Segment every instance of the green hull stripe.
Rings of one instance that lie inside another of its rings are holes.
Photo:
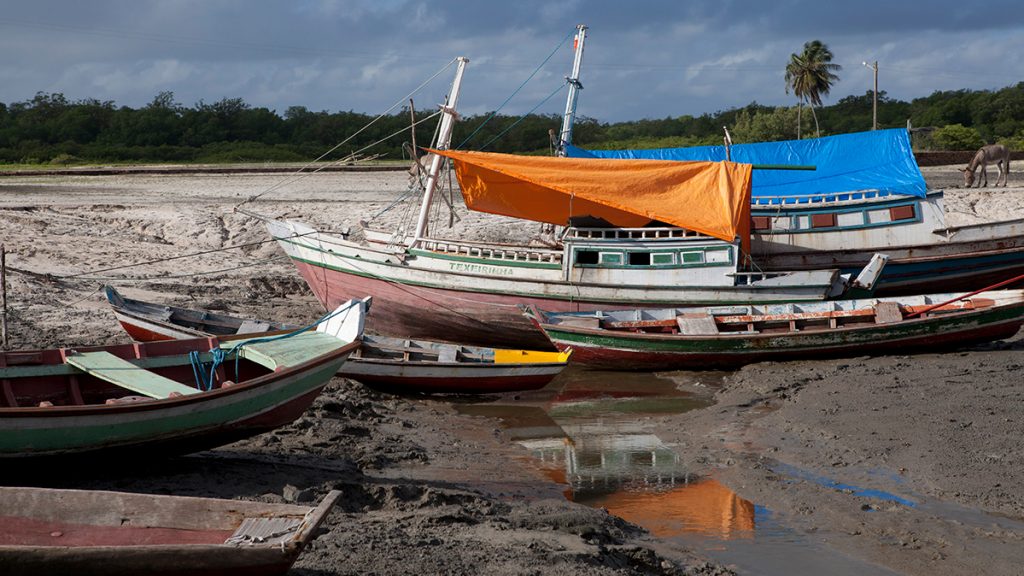
[[[245,400],[219,404],[225,400],[217,399],[217,407],[202,409],[202,405],[192,404],[195,412],[164,414],[154,411],[149,418],[117,424],[118,416],[82,415],[67,416],[68,421],[94,420],[95,424],[82,425],[62,424],[63,418],[47,418],[48,428],[27,430],[10,427],[25,419],[16,418],[8,419],[0,429],[0,454],[9,455],[69,451],[127,445],[158,439],[169,439],[176,435],[211,429],[254,416],[309,392],[330,379],[339,367],[340,362],[330,362],[309,373],[302,375],[295,381],[274,391],[261,393]],[[130,413],[134,417],[140,413]]]
[[[673,338],[628,338],[617,336],[613,333],[601,334],[560,330],[555,326],[547,324],[543,327],[553,341],[573,345],[655,353],[659,352],[700,354],[711,353],[753,353],[790,352],[819,348],[823,346],[842,346],[874,343],[881,339],[894,340],[942,334],[954,329],[990,326],[1019,318],[1021,314],[1019,306],[1012,309],[993,311],[983,315],[973,315],[969,318],[950,318],[945,321],[898,326],[888,325],[877,325],[873,327],[834,331],[817,331],[775,336],[764,336],[752,337],[744,335],[700,336]]]

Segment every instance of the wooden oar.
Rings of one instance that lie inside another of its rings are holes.
[[[1006,285],[1011,284],[1024,279],[1024,274],[1009,279],[985,288],[971,292],[950,300],[921,309],[906,316],[905,319],[914,318],[912,317],[923,315],[935,309],[964,299],[980,293],[996,289]]]

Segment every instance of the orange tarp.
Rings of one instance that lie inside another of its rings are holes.
[[[670,537],[695,532],[727,540],[753,537],[755,528],[755,507],[751,502],[741,498],[728,488],[713,479],[707,479],[696,483],[676,487],[669,491],[657,493],[638,493],[622,491],[587,501],[589,506],[606,508],[612,514],[646,528],[657,537]]]
[[[571,216],[597,216],[619,227],[641,227],[654,220],[681,227],[728,241],[740,236],[745,246],[749,240],[752,165],[727,162],[684,162],[653,160],[593,159],[523,156],[492,153],[430,150],[454,160],[455,169],[467,206],[474,210],[566,226]]]

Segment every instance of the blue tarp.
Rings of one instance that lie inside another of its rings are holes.
[[[752,191],[755,201],[776,197],[786,197],[785,202],[795,201],[798,196],[804,201],[846,197],[848,193],[876,191],[881,195],[896,194],[924,197],[927,191],[924,179],[913,156],[907,131],[903,129],[890,129],[799,140],[732,145],[731,150],[732,161],[757,165],[815,165],[814,171],[757,169],[753,171]],[[637,150],[585,150],[569,144],[566,154],[571,157],[646,159],[685,161],[725,161],[725,146],[715,146]]]

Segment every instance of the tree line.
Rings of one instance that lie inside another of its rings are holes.
[[[283,114],[233,98],[187,107],[175,101],[173,93],[162,92],[146,105],[136,109],[93,99],[72,101],[59,93],[39,93],[27,101],[0,105],[0,164],[45,164],[162,162],[209,163],[280,161],[302,162],[314,159],[374,121],[375,116],[356,112],[315,112],[301,106],[289,107]],[[724,125],[735,143],[792,139],[815,132],[814,119],[821,135],[866,131],[872,124],[872,92],[844,98],[834,104],[812,108],[812,119],[801,113],[801,107],[769,107],[755,102],[743,107],[703,114],[609,123],[580,116],[574,128],[574,143],[586,148],[671,147],[722,143]],[[1024,81],[997,91],[964,90],[939,92],[907,102],[889,98],[884,91],[878,94],[879,128],[904,127],[908,125],[931,129],[915,133],[914,148],[925,150],[966,150],[997,141],[1024,151]],[[483,114],[463,117],[454,130],[452,145],[460,149],[539,154],[551,152],[551,131],[559,131],[561,115],[530,115],[523,117]],[[363,158],[406,159],[411,120],[408,109],[381,117],[327,159],[342,159],[354,153]],[[423,145],[435,131],[437,117],[428,118],[433,111],[417,111],[417,143]]]

